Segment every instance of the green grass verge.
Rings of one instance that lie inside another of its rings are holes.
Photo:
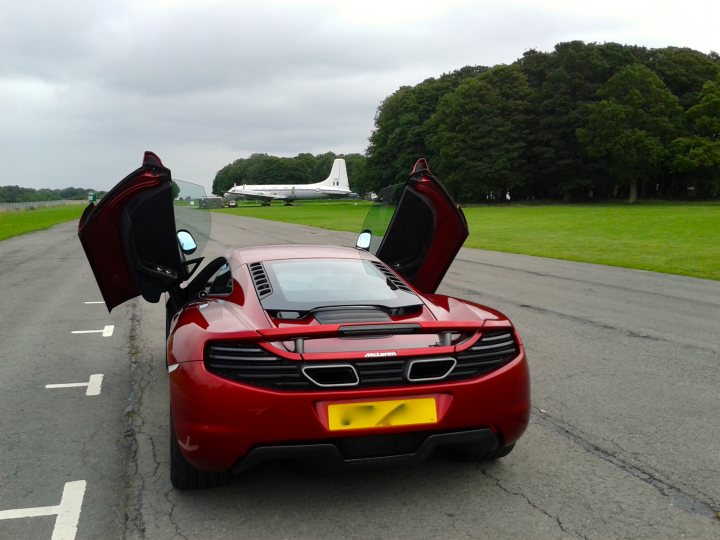
[[[578,205],[495,207],[479,207],[467,209],[472,234],[466,245],[470,247],[632,268],[720,280],[720,204],[649,203],[634,206],[622,205]]]
[[[472,206],[464,208],[471,234],[464,246],[469,247],[655,271],[711,279],[720,280],[720,203],[645,203],[637,205],[531,205]],[[219,212],[307,225],[336,230],[359,232],[369,205],[364,201],[328,202],[324,201],[287,207],[276,205],[267,207],[247,206],[215,210]]]
[[[0,240],[35,231],[47,229],[57,224],[76,219],[80,217],[86,205],[85,203],[76,205],[52,207],[47,208],[6,212],[0,212]]]

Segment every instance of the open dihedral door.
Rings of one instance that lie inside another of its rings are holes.
[[[173,209],[171,173],[153,152],[145,152],[142,166],[122,180],[95,205],[91,203],[84,212],[80,220],[78,235],[106,304],[109,310],[126,301],[139,295],[149,302],[158,302],[162,293],[178,282],[182,275],[182,261],[178,247]]]
[[[391,267],[421,292],[434,293],[469,233],[464,214],[430,170],[425,159],[418,159],[403,191],[384,237],[375,255]]]

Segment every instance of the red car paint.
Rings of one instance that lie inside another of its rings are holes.
[[[138,294],[154,302],[159,290],[169,290],[167,355],[174,440],[187,463],[199,471],[228,471],[258,449],[281,449],[370,437],[373,441],[398,435],[429,432],[441,435],[478,431],[492,433],[492,444],[510,449],[526,429],[530,412],[530,381],[524,346],[509,320],[502,313],[478,304],[434,293],[468,233],[464,216],[430,172],[424,159],[417,162],[377,256],[363,250],[319,245],[266,246],[232,250],[223,260],[212,261],[204,268],[216,271],[226,262],[231,276],[231,290],[222,294],[202,293],[206,277],[201,269],[187,287],[180,288],[180,281],[189,278],[177,250],[172,213],[162,209],[168,222],[160,226],[165,237],[145,246],[142,234],[153,222],[155,207],[136,203],[148,191],[161,194],[150,200],[156,205],[173,205],[169,195],[170,173],[153,153],[147,153],[142,167],[123,180],[97,207],[90,206],[81,219],[79,235],[109,309]],[[411,310],[390,313],[382,324],[353,321],[323,323],[319,313],[302,311],[293,319],[265,307],[251,274],[250,265],[292,260],[305,261],[314,259],[366,261],[395,283],[416,300]],[[379,425],[367,428],[332,431],[327,421],[330,404],[374,402],[431,396],[436,404],[437,424]],[[208,350],[229,345],[251,348],[258,356],[258,370],[277,365],[302,368],[299,389],[270,387],[244,379],[239,380],[208,369]],[[357,387],[322,387],[305,373],[305,369],[334,367],[345,366],[357,376]],[[487,372],[475,371],[496,337],[512,342],[511,354]],[[358,372],[389,364],[400,365],[402,379],[379,386],[368,383]],[[424,367],[427,360],[452,367],[439,378],[411,376],[416,366]],[[175,262],[172,249],[156,255],[157,242],[173,246],[179,257]],[[412,234],[416,227],[429,235],[404,242],[402,235]],[[415,224],[415,214],[424,215],[425,223]],[[370,333],[369,338],[357,337],[357,331]],[[416,252],[407,252],[407,246],[416,246]],[[347,462],[364,461],[345,456]]]
[[[246,263],[291,257],[304,258],[354,257],[373,258],[369,253],[335,247],[294,245],[234,250],[230,256],[235,281],[232,296],[222,299],[209,299],[186,308],[177,319],[168,342],[168,365],[179,364],[170,374],[170,391],[175,430],[186,458],[196,467],[205,470],[227,470],[252,447],[291,441],[335,439],[339,435],[330,431],[318,412],[319,403],[364,399],[373,400],[428,395],[443,396],[443,409],[435,430],[489,427],[500,434],[505,445],[513,444],[526,429],[530,412],[530,387],[527,361],[520,338],[515,334],[520,349],[517,357],[499,370],[472,380],[449,383],[436,383],[403,387],[347,391],[284,392],[255,387],[225,379],[207,371],[203,363],[205,343],[214,340],[241,340],[265,344],[272,353],[297,362],[337,361],[365,358],[366,351],[338,353],[344,340],[336,337],[339,325],[320,325],[314,319],[292,324],[276,324],[267,316],[254,292]],[[508,319],[495,310],[442,295],[423,296],[425,307],[418,316],[402,318],[402,322],[418,322],[429,332],[452,329],[478,336],[484,331],[513,328]],[[413,348],[395,347],[391,338],[380,346],[374,339],[373,352],[394,351],[398,358],[445,355],[466,350],[472,345],[472,338],[457,346]],[[335,352],[298,354],[279,346],[278,341],[291,340],[295,335],[309,337],[327,336],[328,341],[336,341]],[[354,431],[355,436],[408,432],[418,427],[404,426]]]
[[[220,471],[227,470],[252,447],[286,441],[319,441],[337,438],[337,433],[330,432],[318,413],[318,404],[329,401],[340,402],[356,399],[376,400],[432,394],[446,397],[438,424],[432,429],[441,430],[489,427],[500,434],[505,445],[514,444],[526,429],[530,412],[530,386],[527,360],[518,336],[521,351],[516,358],[498,370],[472,380],[449,383],[436,383],[403,387],[347,391],[282,392],[249,386],[218,377],[205,369],[202,358],[205,340],[218,339],[227,340],[229,336],[224,331],[228,326],[227,315],[218,315],[217,310],[228,312],[224,306],[214,306],[212,300],[204,310],[218,320],[218,332],[204,317],[199,308],[187,309],[180,318],[168,343],[168,362],[181,364],[169,375],[172,413],[175,423],[175,430],[186,458],[199,469]],[[340,358],[336,355],[299,355],[274,349],[273,352],[293,360],[316,361]],[[352,435],[356,436],[406,432],[419,429],[411,426],[356,431]],[[442,354],[446,351],[435,347],[410,351],[396,351],[399,357],[405,355]],[[494,319],[485,323],[484,328],[512,328],[508,321]],[[262,339],[258,332],[249,331],[231,336],[243,340]],[[342,359],[364,357],[363,353],[343,354]]]

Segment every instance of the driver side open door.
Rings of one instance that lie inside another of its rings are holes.
[[[383,239],[376,251],[375,255],[402,276],[418,290],[425,293],[434,293],[439,285],[469,233],[466,219],[462,211],[436,177],[431,173],[426,159],[419,159],[416,163],[399,199]]]
[[[183,262],[179,251],[173,207],[171,171],[164,167],[158,156],[151,152],[145,152],[142,166],[130,174],[107,193],[97,205],[91,203],[84,212],[80,220],[78,234],[108,310],[130,299],[140,295],[149,302],[158,302],[162,294],[183,278]]]

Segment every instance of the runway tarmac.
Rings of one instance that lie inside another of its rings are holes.
[[[177,492],[170,486],[168,468],[168,405],[164,355],[164,311],[162,305],[135,300],[108,314],[102,300],[76,236],[76,222],[0,242],[0,276],[3,280],[0,331],[0,439],[0,538],[50,538],[62,520],[72,533],[73,501],[79,502],[76,538],[637,538],[720,538],[720,404],[720,282],[488,251],[462,249],[439,291],[472,300],[507,313],[518,328],[529,355],[532,376],[533,412],[529,429],[512,454],[495,464],[467,465],[437,455],[421,466],[337,474],[318,474],[269,465],[255,469],[219,489]],[[355,235],[215,213],[207,253],[216,255],[228,247],[285,243],[336,243],[354,246]],[[45,508],[45,515],[3,518],[35,508]],[[102,375],[99,394],[89,395],[92,375]]]

